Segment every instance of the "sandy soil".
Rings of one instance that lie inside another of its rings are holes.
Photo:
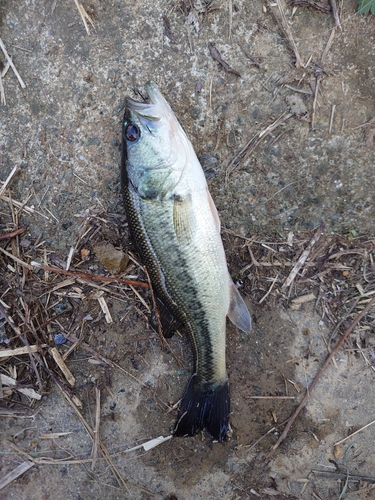
[[[0,108],[0,178],[3,182],[16,164],[22,167],[12,185],[12,197],[39,211],[32,216],[20,213],[21,224],[28,226],[28,239],[43,241],[46,249],[66,260],[70,248],[75,246],[86,214],[105,214],[107,231],[101,227],[100,238],[126,251],[131,250],[119,187],[120,138],[124,99],[151,78],[158,83],[190,137],[198,154],[210,154],[217,158],[209,184],[225,230],[267,242],[316,227],[325,219],[328,233],[356,233],[374,236],[374,146],[375,88],[374,17],[356,17],[356,1],[339,2],[342,30],[336,30],[330,49],[324,54],[334,25],[333,16],[313,10],[282,5],[305,67],[296,68],[294,55],[278,20],[277,7],[258,1],[216,2],[217,9],[199,14],[203,2],[195,2],[195,23],[187,23],[187,6],[161,0],[132,2],[92,0],[83,4],[96,26],[88,36],[73,1],[0,1],[0,35],[27,87],[22,90],[11,70],[3,77],[6,105]],[[96,386],[100,388],[100,437],[122,479],[118,478],[100,453],[92,471],[92,441],[77,414],[53,381],[31,413],[1,418],[0,478],[29,457],[45,459],[0,491],[0,499],[176,499],[180,500],[221,498],[231,500],[246,498],[350,499],[375,498],[373,445],[375,428],[371,426],[336,448],[334,444],[375,418],[372,393],[374,375],[361,354],[345,348],[340,351],[281,447],[269,461],[265,459],[280,431],[327,355],[331,330],[309,303],[297,311],[278,306],[272,294],[260,304],[253,287],[254,279],[240,272],[252,260],[243,249],[243,239],[222,231],[232,276],[243,285],[243,293],[254,318],[254,331],[247,337],[228,324],[228,368],[232,393],[231,437],[223,444],[213,443],[205,436],[167,441],[152,450],[125,451],[156,437],[169,435],[177,415],[173,405],[180,399],[192,365],[188,340],[175,335],[163,351],[157,334],[148,326],[148,310],[129,289],[105,295],[114,323],[107,324],[99,307],[83,299],[74,311],[81,319],[85,342],[118,367],[96,362],[93,355],[82,349],[75,350],[66,362],[77,380],[73,392],[82,402],[82,413],[91,427],[95,425]],[[291,116],[273,130],[239,166],[240,152],[250,139],[290,112]],[[242,76],[226,72],[209,54],[208,43],[214,42],[223,59]],[[0,232],[12,222],[8,203],[0,202]],[[99,273],[102,269],[92,252],[87,269]],[[341,498],[347,472],[369,480],[350,481]],[[84,297],[93,291],[77,283]],[[373,345],[370,341],[366,353],[372,362]],[[227,170],[233,161],[237,168],[227,177]],[[314,92],[319,80],[319,92],[314,105]],[[278,396],[263,401],[253,396]],[[51,433],[68,433],[58,437],[48,437]],[[70,343],[60,347],[62,354]]]

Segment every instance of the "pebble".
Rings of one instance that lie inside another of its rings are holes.
[[[121,250],[117,250],[112,244],[108,243],[102,243],[94,246],[94,250],[96,255],[99,260],[108,271],[112,273],[119,273],[123,271],[126,267],[129,261],[129,257]]]

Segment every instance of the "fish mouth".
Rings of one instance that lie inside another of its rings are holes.
[[[162,95],[157,86],[152,80],[146,83],[145,87],[148,94],[148,102],[140,102],[130,98],[126,99],[127,116],[131,118],[133,112],[143,125],[147,126],[149,122],[157,122],[167,115],[170,108],[168,104]]]

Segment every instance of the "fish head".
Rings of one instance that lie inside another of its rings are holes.
[[[122,133],[123,145],[123,152],[126,158],[126,163],[134,168],[138,166],[145,170],[163,167],[167,168],[178,169],[184,164],[184,153],[188,140],[174,113],[154,82],[147,82],[146,89],[149,97],[147,102],[140,102],[127,97]]]

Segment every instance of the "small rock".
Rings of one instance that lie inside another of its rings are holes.
[[[81,259],[84,261],[86,261],[90,259],[90,250],[86,248],[82,248],[80,252],[81,254]]]
[[[61,345],[65,343],[66,343],[66,339],[64,335],[60,333],[58,334],[54,334],[54,339],[55,345]]]
[[[116,250],[112,244],[108,243],[103,243],[94,246],[94,250],[96,255],[99,260],[108,271],[112,273],[119,273],[123,271],[126,267],[130,258],[121,250]]]
[[[291,113],[295,115],[300,120],[309,122],[310,121],[310,117],[306,106],[303,100],[300,96],[296,95],[286,96],[286,101],[290,107],[290,109]]]

